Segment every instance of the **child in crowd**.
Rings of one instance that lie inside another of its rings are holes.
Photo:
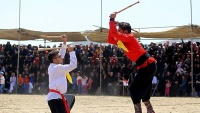
[[[78,72],[77,75],[77,80],[78,90],[78,94],[82,94],[82,77],[80,76],[80,72]]]
[[[167,80],[167,82],[165,86],[165,96],[169,96],[170,94],[171,83],[170,80]]]
[[[86,94],[87,90],[86,91],[87,87],[87,82],[88,78],[84,75],[86,74],[83,74],[82,83],[83,94]]]

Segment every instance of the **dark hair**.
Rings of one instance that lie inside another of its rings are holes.
[[[54,50],[52,51],[48,54],[48,59],[50,63],[53,63],[53,60],[55,57],[59,52],[60,51]]]
[[[129,23],[125,22],[120,22],[118,25],[123,31],[126,30],[129,32],[127,33],[131,33],[131,27]]]

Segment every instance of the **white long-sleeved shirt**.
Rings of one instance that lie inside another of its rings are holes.
[[[82,78],[82,86],[86,86],[87,84],[87,82],[88,78],[86,77],[87,78]]]
[[[5,84],[5,79],[3,75],[1,76],[0,77],[0,84]]]
[[[13,78],[11,75],[10,80],[10,84],[11,84],[15,85],[16,83],[16,77],[14,76]]]
[[[157,84],[157,78],[158,77],[154,76],[152,82],[152,84]]]
[[[57,64],[51,63],[48,69],[49,79],[49,89],[53,89],[59,91],[63,94],[67,92],[67,84],[66,73],[67,73],[73,70],[77,67],[77,59],[74,51],[73,51],[69,53],[70,55],[70,64]],[[58,99],[59,97],[61,100],[61,96],[58,94],[54,92],[49,92],[47,95],[47,101],[54,99]],[[61,55],[61,58],[64,58],[66,51],[66,45],[64,45],[60,50],[59,54]]]

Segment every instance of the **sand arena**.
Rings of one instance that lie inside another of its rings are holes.
[[[131,99],[128,97],[108,96],[76,96],[76,101],[71,113],[132,113],[135,111],[134,110]],[[45,98],[47,97],[44,95],[28,95],[4,94],[0,94],[1,103],[0,108],[0,113],[50,113],[50,111],[47,104]],[[200,111],[200,99],[196,97],[191,98],[187,97],[189,98],[184,97],[184,98],[177,97],[171,98],[173,97],[152,97],[152,103],[156,112],[157,113],[199,113]],[[147,111],[142,103],[143,112],[145,113]]]

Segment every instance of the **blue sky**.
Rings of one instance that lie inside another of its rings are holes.
[[[101,0],[21,0],[21,22],[20,26],[27,29],[41,31],[78,31],[93,30],[97,28],[92,26],[93,25],[101,26]],[[116,20],[129,22],[133,28],[153,27],[168,26],[175,26],[186,25],[190,24],[191,20],[190,11],[190,0],[140,0],[140,3],[118,14]],[[0,0],[0,15],[1,13],[0,22],[0,29],[19,28],[19,9],[19,0]],[[102,27],[108,27],[109,17],[110,13],[121,10],[125,7],[137,1],[135,0],[102,0]],[[197,24],[200,25],[200,13],[198,12],[200,9],[198,5],[200,4],[200,0],[192,0],[193,10],[193,24]],[[144,29],[150,31],[155,31],[159,29]]]

